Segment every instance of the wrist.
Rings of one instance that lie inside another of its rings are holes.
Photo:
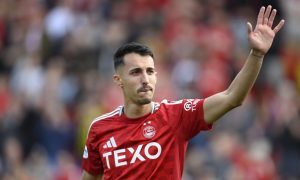
[[[253,49],[252,48],[250,54],[255,57],[259,58],[263,58],[265,54],[257,50]]]

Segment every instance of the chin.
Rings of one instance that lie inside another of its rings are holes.
[[[143,105],[151,103],[152,99],[150,98],[143,98],[145,99],[141,99],[137,100],[137,102],[139,105]]]

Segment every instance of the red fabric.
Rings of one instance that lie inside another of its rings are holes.
[[[103,116],[95,119],[90,128],[86,145],[87,149],[83,159],[83,169],[90,173],[96,175],[104,172],[104,179],[173,179],[171,180],[181,179],[183,169],[184,159],[188,142],[191,138],[201,131],[211,129],[212,125],[206,124],[204,120],[203,109],[203,104],[204,100],[196,99],[191,99],[172,102],[164,101],[155,104],[154,112],[138,119],[129,119],[124,114],[120,115],[121,108]]]

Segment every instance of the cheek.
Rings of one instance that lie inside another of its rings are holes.
[[[134,91],[133,88],[127,85],[126,85],[123,87],[123,91],[124,95],[129,97],[130,96],[134,95]]]
[[[151,84],[156,85],[157,81],[157,77],[155,76],[151,78]]]
[[[126,81],[128,82],[124,83],[123,90],[124,88],[124,91],[129,93],[133,91],[136,91],[138,87],[137,83],[136,83],[133,81]]]

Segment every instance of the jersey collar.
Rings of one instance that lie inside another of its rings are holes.
[[[157,110],[156,105],[156,103],[152,101],[151,104],[151,114],[152,114]],[[124,114],[124,106],[121,106],[119,113],[119,116],[123,116],[121,115]]]

